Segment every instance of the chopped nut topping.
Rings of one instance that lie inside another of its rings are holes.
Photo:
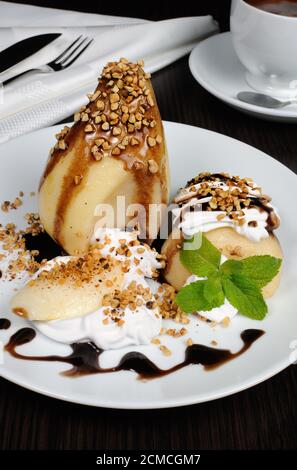
[[[91,102],[97,101],[95,100],[100,96],[101,92],[100,90],[96,90],[96,92],[88,96]]]
[[[93,156],[96,161],[98,161],[102,160],[103,156],[102,152],[100,151],[96,145],[94,145],[91,150]]]
[[[120,156],[121,151],[119,147],[117,146],[115,147],[114,147],[112,151],[112,155],[118,156],[119,154]]]
[[[190,321],[187,314],[183,313],[178,306],[175,301],[176,293],[174,288],[168,284],[164,283],[159,287],[157,294],[155,296],[156,301],[161,314],[162,318],[167,319],[173,319],[178,323],[186,324]],[[162,333],[159,334],[163,334],[167,331],[163,329]]]
[[[132,124],[134,124],[136,121],[135,114],[131,113],[133,114],[130,114],[129,118],[129,122]]]
[[[153,105],[154,107],[154,101],[151,95],[149,94],[147,97],[148,104],[152,107]]]
[[[153,160],[148,160],[148,168],[150,173],[154,174],[158,172],[159,168],[157,162],[156,162]]]
[[[159,345],[161,343],[159,339],[157,338],[153,338],[151,341],[152,345],[153,344]]]
[[[112,134],[115,136],[117,136],[121,134],[121,129],[118,127],[114,127],[112,131]]]
[[[76,122],[81,121],[87,123],[83,130],[87,133],[95,133],[98,128],[98,134],[91,143],[91,153],[94,159],[99,161],[106,155],[118,156],[125,151],[128,145],[134,147],[142,145],[146,140],[149,147],[153,147],[162,142],[162,135],[151,136],[145,133],[144,140],[140,138],[138,133],[145,127],[152,128],[156,127],[155,111],[150,109],[155,104],[150,86],[147,81],[151,76],[143,71],[143,61],[133,63],[124,58],[117,62],[109,62],[103,69],[97,90],[92,94],[88,94],[89,104],[81,107],[80,111],[74,117]],[[158,163],[153,160],[148,161],[132,155],[130,167],[137,171],[141,170],[153,174],[159,171]],[[101,139],[100,130],[110,131],[111,139]],[[63,135],[58,145],[61,150],[68,148]],[[78,181],[79,175],[74,179]]]
[[[73,180],[75,185],[79,185],[81,181],[83,178],[83,176],[81,175],[77,175],[75,176],[74,176]]]
[[[159,348],[165,356],[171,356],[172,353],[170,349],[163,345],[162,344]]]
[[[143,170],[147,167],[146,166],[145,162],[144,162],[140,160],[135,160],[133,163],[133,165],[134,169],[138,171],[139,170]]]
[[[192,206],[195,198],[198,205],[200,199],[205,199],[202,203],[202,210],[220,212],[217,216],[217,220],[220,221],[227,217],[233,221],[236,225],[241,226],[247,223],[245,216],[245,210],[251,208],[255,208],[261,211],[267,211],[267,231],[270,232],[279,226],[279,220],[274,210],[269,204],[269,198],[262,195],[261,188],[256,187],[253,181],[247,178],[241,178],[237,176],[233,176],[223,173],[212,174],[210,173],[201,173],[195,178],[189,181],[185,189],[180,191],[174,202],[181,205],[192,199]],[[249,224],[250,227],[257,227],[252,220]]]
[[[132,136],[130,143],[132,146],[138,145],[139,143],[138,139],[137,139],[133,137]]]
[[[118,110],[119,106],[118,102],[114,103],[111,103],[111,106],[110,107],[112,111],[114,111]]]
[[[102,125],[102,130],[107,131],[109,130],[110,126],[108,122],[104,122]]]
[[[110,96],[110,102],[113,103],[120,101],[120,97],[118,93],[112,93]]]
[[[100,139],[96,139],[95,142],[95,144],[99,147],[103,146],[102,145],[105,141],[105,139],[101,138]]]
[[[25,230],[17,230],[15,224],[9,223],[4,227],[0,226],[0,239],[2,252],[0,256],[1,260],[7,259],[8,263],[4,271],[2,271],[2,278],[10,281],[17,278],[26,271],[30,274],[35,273],[40,268],[41,264],[35,261],[34,256],[38,256],[38,250],[32,250],[30,251],[26,249],[24,234],[30,234],[34,236],[44,231],[42,226],[41,226],[38,214],[32,213],[28,213],[25,217],[27,222],[27,226]],[[17,209],[18,203],[15,205],[10,207],[11,202],[5,201],[6,204],[8,202],[9,208]]]
[[[221,322],[221,325],[224,327],[228,327],[230,325],[230,321],[231,322],[229,317],[225,317]]]
[[[217,217],[218,222],[219,221],[223,220],[226,216],[226,214],[224,213],[220,214],[218,214]]]
[[[125,136],[122,140],[121,144],[125,147],[129,144],[129,140],[130,140],[129,136]]]
[[[64,140],[60,140],[59,139],[58,144],[59,149],[64,150],[67,148],[67,145],[65,141]]]
[[[23,198],[24,194],[25,193],[21,192],[19,193],[19,197],[16,197],[13,202],[8,201],[4,201],[1,205],[1,209],[3,212],[7,212],[12,209],[15,210],[22,206],[23,202],[21,198],[22,196]],[[1,223],[0,226],[1,228]]]
[[[156,139],[150,136],[147,138],[148,145],[151,147],[154,147],[156,144]]]
[[[96,103],[97,108],[102,111],[105,109],[105,105],[104,101],[100,100],[99,99]]]
[[[81,121],[83,122],[87,122],[89,119],[89,117],[87,113],[82,113],[81,116]]]
[[[103,150],[109,150],[111,146],[110,145],[108,141],[104,141],[102,145]]]

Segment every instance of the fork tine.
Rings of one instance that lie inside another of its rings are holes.
[[[79,41],[82,37],[82,35],[81,35],[75,39],[59,56],[55,58],[53,62],[58,63],[56,62],[63,58],[64,55]]]
[[[73,54],[82,46],[85,44],[88,39],[88,37],[84,37],[80,42],[79,41],[75,48],[70,50],[70,52],[59,61],[60,65],[62,65],[63,66],[66,61],[67,63],[67,60],[72,58]]]
[[[63,68],[69,67],[73,63],[77,60],[80,55],[85,51],[94,40],[95,39],[91,38],[84,47],[75,54],[74,57],[70,57],[70,61],[67,62],[67,59],[64,59],[63,63],[62,61]],[[82,44],[81,44],[74,50],[78,49],[79,46],[80,48]],[[72,55],[72,54],[73,53],[69,54]],[[86,39],[88,39],[87,37]],[[68,63],[65,63],[66,62]]]

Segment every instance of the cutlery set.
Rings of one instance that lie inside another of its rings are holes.
[[[14,44],[0,52],[0,80],[3,73],[8,71],[12,71],[15,66],[26,59],[27,59],[47,46],[62,35],[60,33],[43,34],[27,38]],[[34,68],[30,68],[21,73],[17,73],[8,79],[1,82],[5,85],[26,74],[33,71],[45,73],[50,73],[60,71],[65,69],[72,65],[84,52],[90,45],[93,41],[93,38],[85,37],[81,35],[72,42],[54,59],[47,63]]]

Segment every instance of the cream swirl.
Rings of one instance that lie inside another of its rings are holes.
[[[239,234],[244,236],[254,242],[258,242],[263,239],[269,237],[269,233],[277,226],[279,218],[276,208],[270,204],[257,185],[251,181],[243,186],[238,185],[236,181],[234,183],[231,177],[227,181],[209,180],[191,184],[185,188],[181,189],[174,201],[181,206],[173,210],[174,217],[179,220],[178,226],[186,237],[190,237],[199,232],[207,232],[218,228],[229,227],[233,229]],[[226,206],[223,211],[222,205],[216,203],[216,197],[226,201]],[[274,226],[269,226],[270,219],[273,215]],[[228,203],[231,197],[235,199],[231,202],[228,208]],[[233,197],[233,192],[238,195]],[[208,192],[211,194],[203,195]]]

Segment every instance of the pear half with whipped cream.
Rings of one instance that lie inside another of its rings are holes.
[[[230,176],[224,173],[213,174],[209,173],[202,173],[187,183],[186,187],[180,190],[173,201],[178,205],[173,212],[178,221],[173,231],[162,247],[162,252],[167,258],[167,263],[164,273],[165,280],[178,290],[184,286],[191,274],[183,265],[180,260],[180,251],[185,237],[190,237],[199,232],[203,232],[212,244],[217,247],[226,258],[240,260],[251,256],[262,255],[270,255],[279,259],[283,258],[280,244],[273,232],[278,228],[280,222],[276,209],[271,205],[269,196],[263,195],[262,190],[251,179]],[[263,295],[267,298],[272,296],[278,287],[280,280],[280,272],[272,281],[263,288]]]
[[[70,255],[78,255],[86,253],[95,228],[103,216],[102,226],[109,227],[125,228],[131,219],[143,229],[144,238],[152,238],[146,229],[152,226],[152,232],[157,235],[160,222],[158,205],[167,204],[169,195],[169,179],[167,151],[161,118],[149,75],[144,72],[142,62],[132,63],[125,59],[109,63],[104,68],[95,92],[89,96],[89,103],[74,115],[75,123],[71,128],[66,127],[56,136],[58,140],[50,155],[40,183],[39,198],[39,212],[41,221],[48,234]],[[107,207],[114,213],[109,213],[107,224],[103,214]],[[137,210],[136,205],[141,206],[142,210]]]
[[[26,286],[17,293],[12,302],[12,312],[32,320],[35,328],[53,340],[68,344],[88,340],[93,342],[98,348],[106,350],[117,349],[133,345],[150,344],[151,340],[159,334],[162,322],[161,306],[164,300],[155,297],[154,293],[157,288],[154,280],[158,274],[158,270],[164,267],[162,256],[145,244],[141,244],[137,237],[139,232],[122,231],[118,229],[105,229],[98,228],[91,241],[92,245],[87,255],[80,257],[72,256],[55,258],[43,266]]]
[[[46,263],[36,274],[13,298],[11,304],[12,311],[16,314],[30,320],[37,321],[64,320],[83,316],[95,311],[102,307],[103,299],[106,295],[112,295],[116,289],[122,289],[124,275],[120,261],[102,257],[97,247],[93,247],[85,257],[58,257]]]

